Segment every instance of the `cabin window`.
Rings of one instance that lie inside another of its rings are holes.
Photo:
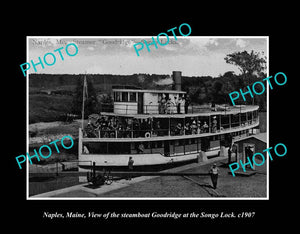
[[[145,150],[146,149],[150,148],[149,147],[149,142],[143,142]]]
[[[129,154],[130,152],[130,143],[124,142],[109,142],[108,145],[108,152],[106,153],[111,154]]]
[[[246,118],[246,113],[241,113],[241,122],[244,123],[246,122],[247,116]]]
[[[229,115],[228,115],[223,116],[222,114],[221,119],[221,127],[225,128],[229,128],[230,127],[229,124]]]
[[[249,112],[248,115],[248,121],[250,124],[253,118],[253,112]]]
[[[136,96],[137,96],[135,92],[129,92],[129,101],[132,102],[136,102],[137,101]]]
[[[195,138],[191,139],[191,144],[197,144],[197,140],[198,139]]]
[[[84,146],[85,148],[83,153],[86,154],[130,154],[130,143],[124,142],[96,142],[94,143],[85,143]]]
[[[258,115],[257,116],[257,111],[253,111],[253,119],[256,120]]]
[[[211,136],[210,139],[211,141],[215,141],[220,139],[220,135],[213,135],[215,136]]]
[[[119,92],[114,92],[114,101],[119,102],[121,101],[121,93]]]
[[[235,115],[230,115],[232,116],[231,119],[231,127],[235,127],[239,126],[239,114],[233,114]]]
[[[128,102],[128,92],[122,92],[122,101],[124,102]]]
[[[107,154],[108,153],[107,150],[108,143],[104,142],[102,142],[98,144],[94,143],[93,145],[94,149],[93,153]],[[97,144],[97,148],[96,146]]]

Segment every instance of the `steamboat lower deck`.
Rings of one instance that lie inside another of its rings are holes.
[[[219,155],[222,145],[226,148],[231,147],[235,138],[239,138],[257,133],[255,129],[259,127],[258,106],[241,106],[239,107],[223,109],[222,111],[215,111],[176,115],[112,115],[114,114],[103,115],[107,121],[113,121],[127,124],[130,128],[122,128],[111,130],[95,128],[93,134],[90,134],[84,130],[79,129],[79,159],[81,168],[88,168],[94,161],[98,167],[108,167],[114,170],[123,169],[127,166],[129,157],[133,158],[135,168],[157,167],[181,164],[197,160],[201,151],[207,158]],[[204,127],[206,122],[208,127]],[[156,126],[159,122],[159,128]],[[177,126],[185,126],[180,128]]]

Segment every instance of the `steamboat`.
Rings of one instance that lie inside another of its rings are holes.
[[[255,133],[259,125],[258,106],[252,105],[240,105],[230,106],[226,105],[204,106],[191,106],[186,92],[181,90],[181,71],[174,71],[172,75],[174,83],[172,90],[148,90],[131,87],[113,87],[113,109],[90,115],[87,123],[79,129],[79,144],[78,148],[79,160],[79,170],[84,171],[89,169],[93,163],[99,168],[113,170],[123,170],[127,168],[129,157],[133,158],[135,170],[152,170],[165,168],[196,161],[200,153],[205,155],[208,159],[219,156],[222,148],[228,149],[236,138],[241,138]]]

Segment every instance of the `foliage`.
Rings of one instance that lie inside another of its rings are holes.
[[[241,72],[242,73],[239,79],[238,78],[239,83],[235,90],[241,89],[246,92],[246,86],[251,86],[255,82],[261,80],[266,77],[266,58],[263,53],[255,52],[253,50],[249,53],[246,51],[239,52],[235,52],[231,54],[229,54],[224,58],[227,63],[231,64],[236,65]],[[259,104],[261,109],[266,109],[266,92],[262,95],[258,96],[255,95],[252,99],[250,95],[245,96],[246,100],[243,104],[252,104],[254,103]]]
[[[107,94],[102,94],[102,96],[101,94],[99,98],[100,106],[100,111],[105,112],[113,112],[113,99],[111,95]]]
[[[247,51],[239,52],[235,52],[231,54],[229,54],[224,58],[226,62],[227,63],[232,64],[238,66],[238,68],[242,73],[243,77],[245,74],[250,75],[257,75],[264,71],[266,68],[266,59],[265,57],[261,57],[261,53],[257,52],[254,52],[253,49],[249,54]]]

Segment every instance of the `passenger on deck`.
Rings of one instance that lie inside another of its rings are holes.
[[[182,128],[181,123],[178,123],[175,128],[175,135],[182,135]]]
[[[174,105],[172,101],[171,102],[171,98],[169,98],[166,104],[166,113],[168,114],[172,114],[173,112],[173,107]]]
[[[144,152],[144,147],[143,143],[141,143],[138,145],[138,149],[137,150],[139,154]]]
[[[139,123],[137,119],[134,119],[133,126],[133,136],[134,138],[139,137],[139,132],[140,128]]]
[[[174,104],[173,102],[174,106],[174,111],[172,112],[177,113],[177,109],[178,101],[176,96],[174,96]]]
[[[204,122],[203,129],[203,130],[205,133],[209,132],[209,130],[208,132],[209,128],[206,122]]]
[[[186,95],[184,99],[185,101],[184,107],[185,109],[185,114],[189,113],[188,112],[188,107],[190,103],[190,100],[188,95]]]
[[[89,121],[88,123],[84,130],[85,130],[85,132],[86,136],[90,138],[97,137],[97,135],[95,133],[94,129],[95,129]]]
[[[186,123],[184,128],[185,132],[185,135],[187,135],[191,134],[191,130],[190,125],[189,123]]]
[[[199,119],[197,122],[197,134],[200,134],[201,132],[201,122]]]
[[[157,135],[158,136],[162,136],[163,134],[161,130],[160,121],[157,121],[155,124],[154,128],[156,136]]]
[[[127,125],[126,128],[125,132],[125,136],[126,138],[130,138],[131,136],[131,129],[129,125]]]
[[[180,114],[181,114],[182,100],[183,99],[179,96],[176,106],[177,108],[177,113]]]
[[[89,150],[88,150],[87,146],[84,145],[83,148],[83,154],[89,154]]]
[[[103,128],[102,129],[104,139],[105,138],[109,138],[109,129],[106,125],[105,123]]]
[[[212,126],[212,131],[214,134],[217,130],[217,123],[216,116],[213,117]]]
[[[159,113],[161,114],[165,114],[166,110],[166,101],[165,97],[161,97],[161,99],[159,103]]]
[[[195,120],[192,122],[191,129],[192,134],[197,134],[197,125]]]
[[[185,111],[185,100],[182,96],[181,100],[180,111],[180,113],[183,113],[184,115]]]

